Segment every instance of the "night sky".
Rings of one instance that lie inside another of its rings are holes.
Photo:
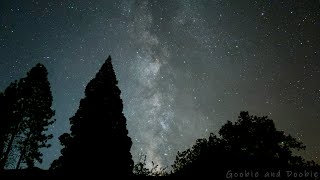
[[[256,1],[232,0],[178,0],[173,1],[161,0],[95,0],[89,1],[45,0],[0,0],[0,91],[4,90],[12,81],[25,77],[27,72],[39,62],[47,66],[53,97],[53,108],[56,112],[56,123],[49,129],[54,135],[51,148],[44,150],[44,163],[39,167],[48,168],[52,161],[60,156],[61,145],[57,138],[63,133],[69,131],[69,119],[77,110],[80,99],[84,97],[85,86],[94,77],[107,57],[111,55],[121,91],[129,135],[133,142],[131,152],[136,163],[141,153],[147,155],[148,162],[153,161],[161,166],[171,166],[178,151],[182,151],[192,146],[198,138],[208,137],[210,132],[216,133],[227,120],[235,121],[240,111],[245,110],[254,115],[267,115],[274,120],[278,128],[290,134],[305,143],[307,150],[302,155],[306,158],[320,162],[320,74],[320,1],[316,0],[262,0]]]

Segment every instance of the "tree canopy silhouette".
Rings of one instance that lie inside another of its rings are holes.
[[[46,134],[47,128],[50,125],[55,121],[51,119],[55,112],[51,109],[52,103],[52,97],[49,82],[47,78],[48,73],[44,65],[38,64],[28,72],[26,77],[12,83],[6,89],[4,93],[0,95],[1,117],[0,147],[1,153],[1,170],[9,163],[11,163],[10,168],[33,168],[35,161],[42,163],[42,154],[39,149],[51,146],[46,142],[53,137],[51,134]]]
[[[15,128],[18,123],[19,123],[19,119],[14,117],[14,113],[16,108],[17,94],[17,81],[15,81],[8,86],[3,93],[0,94],[0,117],[1,115],[0,124],[0,156],[0,169],[4,169],[9,160],[9,156],[10,148],[12,147],[14,138],[10,138],[14,133]],[[10,144],[9,142],[11,142],[11,146]]]
[[[71,134],[64,134],[59,138],[61,143],[64,147],[61,151],[62,156],[51,164],[51,169],[57,170],[57,173],[71,173],[75,171],[79,174],[98,175],[116,175],[120,176],[132,174],[133,164],[132,157],[130,151],[132,143],[131,139],[128,135],[128,131],[126,127],[126,119],[123,113],[123,105],[120,96],[121,91],[117,86],[116,76],[111,61],[110,55],[95,77],[88,84],[85,90],[85,98],[81,99],[78,111],[70,118],[71,128]]]
[[[261,117],[254,116],[250,116],[248,112],[241,112],[238,120],[234,123],[228,121],[219,131],[220,138],[211,133],[208,140],[206,139],[198,139],[195,145],[191,148],[177,154],[173,167],[174,175],[200,175],[219,176],[219,178],[225,178],[225,172],[231,169],[243,169],[247,168],[252,169],[275,169],[313,167],[309,165],[316,163],[308,162],[298,156],[293,155],[292,151],[305,149],[304,145],[291,136],[286,134],[282,131],[277,130],[273,121],[265,116]]]

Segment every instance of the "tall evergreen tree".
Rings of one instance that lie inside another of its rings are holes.
[[[52,138],[52,135],[46,134],[47,128],[50,125],[55,121],[51,119],[55,112],[51,109],[52,103],[52,97],[49,82],[47,78],[47,70],[42,64],[38,64],[28,72],[27,77],[23,78],[17,83],[12,83],[6,90],[3,96],[3,105],[7,111],[2,113],[2,117],[4,117],[3,122],[7,122],[7,127],[4,132],[4,142],[3,140],[4,147],[3,156],[1,164],[2,169],[10,158],[10,154],[13,150],[16,157],[15,167],[19,169],[23,163],[25,168],[26,167],[30,168],[34,166],[35,161],[42,162],[40,149],[44,147],[49,147],[48,140]]]
[[[123,105],[120,96],[121,91],[117,86],[116,76],[111,61],[110,55],[95,77],[88,84],[85,90],[85,97],[80,102],[79,108],[75,115],[70,118],[71,128],[71,134],[63,134],[60,138],[61,144],[65,146],[61,151],[62,155],[59,159],[54,161],[51,167],[59,172],[59,169],[64,173],[76,171],[78,173],[93,175],[97,175],[101,173],[104,175],[109,174],[122,176],[131,174],[133,167],[132,157],[130,151],[132,143],[131,139],[128,135],[128,131],[126,127],[126,119],[123,113]]]
[[[0,96],[0,153],[1,151],[0,158],[0,169],[3,169],[6,164],[8,160],[10,149],[12,147],[14,138],[12,137],[19,132],[18,131],[16,127],[15,129],[15,124],[18,124],[18,120],[16,111],[17,94],[17,81],[11,83]]]
[[[55,112],[51,109],[52,103],[52,96],[49,82],[47,77],[48,73],[44,65],[38,64],[33,68],[31,69],[26,78],[21,79],[18,86],[22,93],[22,98],[21,102],[23,103],[25,108],[23,112],[23,120],[21,124],[22,131],[20,137],[22,137],[19,143],[19,149],[20,153],[19,158],[17,164],[17,169],[20,167],[21,163],[26,163],[27,167],[33,167],[35,161],[42,162],[42,154],[39,149],[46,147],[50,147],[50,145],[46,142],[53,137],[52,134],[47,134],[48,126],[55,122],[51,119]]]

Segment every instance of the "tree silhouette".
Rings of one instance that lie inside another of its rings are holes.
[[[55,121],[51,119],[55,112],[51,109],[52,101],[52,97],[49,82],[47,78],[47,71],[43,64],[38,64],[27,73],[27,77],[20,79],[19,82],[12,83],[5,91],[5,92],[1,97],[2,101],[1,106],[5,108],[1,113],[2,119],[1,123],[5,123],[4,129],[1,134],[3,147],[1,165],[2,170],[10,158],[17,160],[15,163],[16,170],[20,168],[23,163],[24,167],[33,168],[35,161],[42,163],[42,154],[40,151],[41,148],[51,146],[46,142],[53,137],[50,135],[46,134],[47,128],[50,125]],[[8,157],[11,155],[18,156],[13,158]]]
[[[0,148],[1,152],[0,161],[0,169],[4,169],[5,166],[9,159],[8,157],[12,146],[13,145],[14,135],[17,134],[16,126],[19,122],[20,118],[15,118],[15,113],[13,113],[17,108],[16,109],[17,95],[17,81],[11,83],[0,96],[0,117],[1,115],[0,124]]]
[[[2,161],[4,148],[5,145],[5,141],[7,138],[8,123],[8,119],[4,117],[6,114],[6,106],[4,93],[0,92],[0,115],[4,116],[0,118],[0,162]]]
[[[307,162],[299,156],[293,155],[292,150],[301,150],[306,149],[304,145],[291,136],[286,134],[282,131],[277,130],[273,121],[265,116],[264,117],[250,116],[248,112],[241,112],[238,120],[234,123],[228,121],[219,131],[220,138],[211,133],[208,140],[206,139],[199,139],[193,147],[181,153],[179,151],[173,166],[174,175],[203,175],[216,176],[220,178],[225,178],[225,171],[232,169],[242,169],[246,168],[259,170],[264,169],[277,169],[311,167],[311,166],[315,167],[314,162]]]
[[[80,102],[79,108],[73,117],[70,118],[71,128],[71,134],[64,134],[59,138],[61,143],[64,147],[61,151],[62,156],[51,164],[51,169],[55,169],[59,173],[71,173],[76,171],[77,174],[98,175],[104,175],[108,174],[124,176],[132,174],[133,163],[130,151],[132,143],[131,139],[126,128],[126,120],[122,112],[123,106],[120,96],[121,92],[117,86],[116,76],[111,63],[111,57],[109,56],[95,77],[88,84],[85,90],[85,97]]]
[[[55,122],[51,119],[55,112],[51,109],[52,103],[52,96],[49,82],[47,77],[48,73],[44,65],[38,64],[28,72],[27,77],[20,80],[18,87],[21,89],[22,95],[21,102],[25,108],[23,114],[24,112],[23,120],[21,124],[21,129],[23,130],[20,135],[20,139],[18,148],[20,152],[20,154],[17,165],[18,170],[21,164],[22,163],[26,163],[29,168],[34,166],[34,161],[42,162],[40,149],[45,147],[47,148],[51,146],[46,142],[53,137],[52,134],[46,134],[49,125]]]

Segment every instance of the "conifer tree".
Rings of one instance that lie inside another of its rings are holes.
[[[12,83],[6,90],[3,96],[2,106],[5,107],[6,111],[1,113],[2,121],[8,125],[4,127],[2,143],[5,145],[2,152],[1,168],[4,168],[8,160],[13,158],[9,157],[12,151],[14,151],[16,156],[15,168],[19,169],[23,163],[24,167],[33,168],[35,161],[42,162],[42,154],[39,149],[51,146],[46,142],[53,137],[51,135],[46,134],[48,126],[52,124],[55,121],[51,119],[55,112],[51,109],[52,103],[52,97],[49,82],[47,78],[48,73],[43,64],[38,64],[30,70],[25,78],[20,79],[18,83]]]
[[[0,96],[0,153],[1,151],[0,158],[0,169],[4,169],[5,166],[8,160],[10,149],[12,147],[14,138],[13,137],[15,133],[16,135],[18,131],[15,125],[15,124],[19,124],[18,123],[17,113],[14,113],[16,109],[17,95],[17,81],[11,83]]]
[[[80,102],[79,108],[73,117],[70,118],[71,128],[71,134],[63,134],[60,138],[61,144],[65,146],[61,151],[62,155],[58,160],[54,161],[51,167],[53,169],[60,170],[65,173],[70,172],[75,172],[84,174],[95,175],[131,175],[133,167],[133,163],[130,151],[132,143],[131,139],[128,135],[128,131],[126,127],[126,119],[123,113],[123,105],[120,96],[121,91],[117,86],[116,76],[111,61],[110,55],[95,77],[87,84],[85,91],[85,97]]]
[[[42,162],[42,154],[40,151],[41,148],[47,148],[51,146],[46,142],[53,137],[52,134],[46,134],[49,125],[50,125],[55,121],[51,119],[55,112],[51,109],[52,103],[52,96],[49,82],[47,77],[48,73],[45,67],[41,64],[37,64],[34,68],[31,69],[26,78],[21,79],[18,86],[21,90],[22,94],[22,98],[21,102],[23,103],[25,108],[23,112],[23,120],[21,124],[22,131],[20,140],[18,146],[20,152],[19,157],[17,164],[17,169],[20,167],[21,163],[26,163],[29,168],[34,166],[34,161]]]

